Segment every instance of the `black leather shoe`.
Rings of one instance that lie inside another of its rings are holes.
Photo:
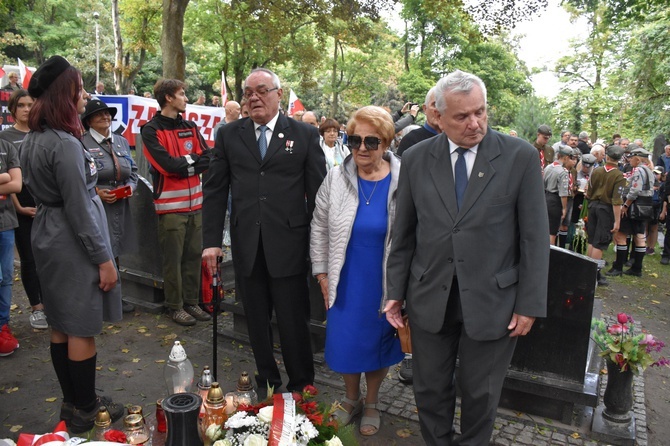
[[[632,269],[629,269],[625,271],[622,273],[631,276],[642,277],[642,272],[640,271],[636,271]]]
[[[124,300],[122,302],[122,312],[125,313],[130,313],[135,311],[135,306],[131,303],[128,302]]]
[[[670,264],[670,258],[666,257],[662,257],[659,264],[666,265]]]
[[[613,268],[611,269],[605,273],[607,276],[612,277],[621,276],[623,272],[622,271],[621,269],[617,269]]]
[[[81,434],[89,431],[93,428],[96,416],[101,406],[106,406],[113,424],[124,415],[124,407],[121,405],[113,402],[111,398],[107,397],[98,397],[94,408],[89,411],[85,411],[75,408],[73,414],[69,427],[71,432],[74,434]]]

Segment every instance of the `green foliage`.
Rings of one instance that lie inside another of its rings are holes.
[[[519,137],[532,143],[536,141],[538,127],[543,124],[547,124],[554,129],[556,128],[551,115],[551,107],[544,98],[532,96],[528,96],[520,99],[519,109],[510,127],[517,131]]]

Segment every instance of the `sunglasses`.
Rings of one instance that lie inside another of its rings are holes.
[[[359,149],[362,143],[364,143],[366,150],[377,150],[382,141],[378,138],[373,136],[368,136],[364,138],[364,139],[357,135],[352,135],[347,137],[347,145],[350,150],[354,150]]]

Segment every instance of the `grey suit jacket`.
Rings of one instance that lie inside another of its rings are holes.
[[[207,179],[204,185],[203,220],[203,247],[221,247],[229,189],[232,195],[232,208],[230,219],[232,251],[236,272],[245,276],[250,275],[256,258],[259,240],[261,236],[268,270],[272,277],[284,277],[305,273],[308,265],[309,226],[317,192],[326,174],[325,156],[319,144],[319,135],[316,128],[286,117],[280,114],[267,149],[266,156],[261,160],[258,148],[254,123],[248,118],[226,124],[218,132]]]
[[[505,335],[513,313],[537,317],[545,317],[549,260],[548,221],[538,152],[531,145],[520,139],[504,135],[489,128],[487,134],[481,142],[465,194],[462,209],[457,209],[452,168],[447,135],[443,134],[417,144],[404,153],[399,180],[393,243],[387,266],[388,297],[392,300],[405,300],[410,321],[426,331],[435,333],[443,326],[448,298],[455,274],[458,278],[464,325],[467,335],[476,340],[495,340]]]

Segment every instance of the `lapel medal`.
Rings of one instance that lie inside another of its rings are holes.
[[[285,150],[290,154],[293,154],[293,149],[294,141],[290,140],[287,140],[286,142],[286,146]],[[284,136],[280,134],[280,138],[282,136]]]

